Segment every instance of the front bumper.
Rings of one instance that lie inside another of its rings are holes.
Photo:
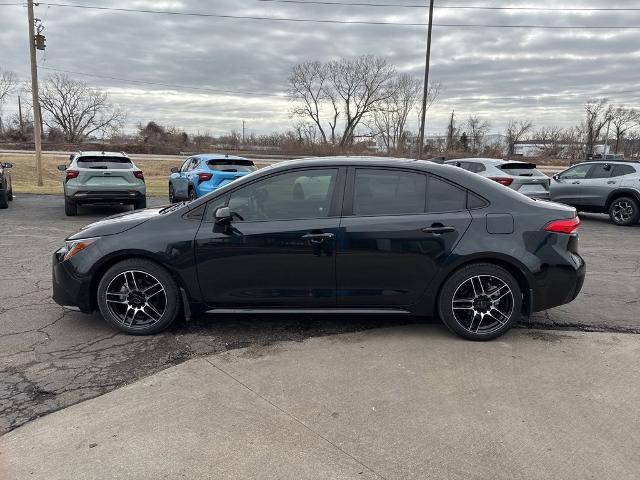
[[[97,191],[81,190],[74,193],[70,198],[75,202],[84,204],[113,203],[133,202],[145,198],[145,193],[136,190],[116,191]]]
[[[71,262],[67,261],[60,261],[57,252],[53,254],[52,263],[52,277],[53,291],[52,298],[58,304],[70,310],[78,310],[85,313],[90,313],[95,310],[95,306],[91,298],[91,285],[90,280],[78,276]]]

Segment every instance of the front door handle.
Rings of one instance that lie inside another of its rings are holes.
[[[456,228],[452,226],[446,226],[439,224],[435,224],[431,226],[422,229],[420,230],[424,233],[431,233],[436,234],[451,233],[456,231]]]
[[[608,181],[607,184],[614,184],[617,182],[615,181]]]
[[[571,183],[575,185],[577,184],[580,184],[580,181],[575,181]]]
[[[317,244],[324,242],[326,240],[331,240],[336,236],[332,233],[307,233],[300,238],[303,240],[308,240],[312,243]]]

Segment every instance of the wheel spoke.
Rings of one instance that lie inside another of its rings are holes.
[[[135,279],[135,275],[134,272],[130,271],[129,272],[125,272],[125,281],[129,290],[138,290],[137,284]]]
[[[481,278],[478,276],[471,278],[471,282],[474,293],[476,297],[485,293],[482,285]]]
[[[106,292],[106,301],[108,302],[122,304],[127,304],[126,300],[123,294],[119,293]]]
[[[453,302],[453,309],[462,310],[472,310],[473,308],[473,299],[454,299]]]
[[[161,318],[162,314],[154,307],[149,303],[148,303],[143,307],[142,311],[155,321],[157,321]],[[147,309],[151,311],[153,315],[148,312]]]
[[[160,283],[158,282],[143,290],[143,292],[147,297],[147,299],[151,298],[159,293],[164,292],[164,289]]]
[[[127,323],[127,319],[130,312],[133,312],[131,316],[131,319],[129,323],[129,326],[132,326],[136,313],[135,309],[131,308],[133,307],[128,306],[126,311],[124,315],[123,322],[125,325],[125,327]]]
[[[489,312],[488,314],[502,325],[503,325],[508,321],[509,317],[499,310],[497,308],[493,307]]]

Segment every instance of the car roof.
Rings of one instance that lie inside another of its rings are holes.
[[[226,159],[231,160],[251,160],[246,158],[238,156],[230,155],[222,153],[206,153],[202,154],[198,154],[193,156],[192,158],[197,158],[200,160],[222,160]]]
[[[79,151],[72,154],[76,157],[95,156],[101,156],[118,157],[129,158],[127,154],[123,152],[101,151]]]
[[[605,164],[634,165],[640,165],[640,163],[636,161],[626,160],[607,160],[603,159],[601,160],[597,160],[581,162],[575,165],[590,164],[590,165],[595,164]]]

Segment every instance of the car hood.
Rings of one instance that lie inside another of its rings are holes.
[[[87,225],[78,232],[68,238],[70,240],[85,238],[102,236],[118,234],[133,228],[151,219],[159,216],[161,211],[168,206],[161,206],[163,207],[151,208],[118,214],[108,217],[104,219]]]

